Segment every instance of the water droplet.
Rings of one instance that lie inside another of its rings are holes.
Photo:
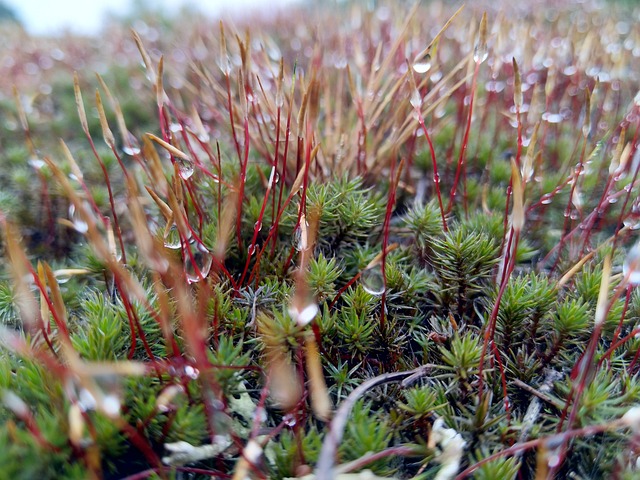
[[[559,113],[552,113],[546,112],[542,114],[542,119],[547,122],[551,124],[555,124],[559,123],[563,120],[563,116]]]
[[[184,257],[184,269],[187,281],[189,284],[198,282],[206,278],[210,271],[213,260],[212,254],[208,250],[203,244],[196,240],[194,240],[188,244],[183,253]]]
[[[32,158],[28,160],[28,164],[34,168],[34,169],[39,170],[43,168],[46,164],[43,160],[36,158]]]
[[[190,160],[178,158],[176,161],[178,168],[180,177],[184,180],[188,180],[192,176],[194,172],[194,163]]]
[[[636,230],[640,228],[640,205],[633,205],[630,212],[623,220],[624,225],[632,230]]]
[[[188,365],[184,368],[184,372],[186,376],[190,378],[196,380],[199,376],[199,371],[195,368],[189,365]]]
[[[171,249],[179,249],[181,246],[181,242],[179,232],[177,227],[174,222],[169,229],[165,229],[165,232],[163,238],[165,247]]]
[[[183,126],[179,123],[171,123],[169,127],[169,130],[174,133],[181,132],[183,131]]]
[[[550,468],[555,468],[559,466],[560,462],[560,455],[556,452],[552,452],[554,453],[549,453],[547,456],[547,463]]]
[[[97,403],[95,397],[87,390],[82,387],[78,393],[78,403],[82,411],[87,411],[95,409]]]
[[[334,63],[334,67],[337,69],[344,69],[347,67],[348,63],[347,58],[343,56],[341,56],[336,59]]]
[[[231,60],[228,54],[223,54],[220,59],[219,62],[219,66],[222,72],[225,76],[229,76],[232,67]]]
[[[423,58],[414,60],[413,69],[416,73],[422,74],[426,73],[430,70],[431,66],[431,57],[428,52]]]
[[[123,152],[127,155],[132,156],[140,154],[141,151],[139,143],[135,136],[129,132],[127,132],[127,138],[124,146],[123,147]]]
[[[293,241],[294,246],[297,251],[301,251],[307,248],[307,243],[308,239],[306,234],[303,235],[303,229],[299,226],[294,230]],[[307,223],[305,219],[305,224],[306,228],[304,230],[307,231],[309,226],[308,221]]]
[[[479,63],[483,63],[488,57],[488,49],[486,45],[479,44],[475,45],[473,59],[474,57],[474,62]]]
[[[284,95],[282,91],[282,89],[278,89],[278,90],[275,97],[275,104],[277,108],[282,108],[284,103]]]
[[[633,216],[628,216],[623,220],[623,224],[631,230],[636,230],[640,229],[640,218]]]
[[[63,271],[59,270],[54,272],[57,283],[60,285],[64,284],[70,281],[72,277],[73,276],[65,272],[63,273],[58,273]]]
[[[259,220],[255,222],[254,227],[254,231],[259,232],[262,230],[262,226],[263,226],[262,222]]]
[[[292,427],[296,425],[297,421],[296,416],[292,414],[287,414],[283,419],[284,424],[288,426],[288,427]]]
[[[113,417],[117,416],[120,412],[121,403],[120,402],[120,398],[115,394],[108,394],[104,396],[102,403],[102,408],[103,412],[109,416]]]
[[[416,109],[420,109],[422,105],[422,98],[420,93],[418,89],[416,88],[415,88],[412,93],[410,100],[410,104]]]
[[[69,207],[69,217],[74,227],[78,232],[83,234],[88,231],[88,225],[81,217],[77,210],[75,205],[71,204]]]
[[[254,255],[256,251],[256,247],[255,244],[250,244],[247,251],[247,255],[250,257]]]
[[[383,294],[385,290],[384,285],[384,281],[381,266],[379,265],[365,269],[362,273],[360,279],[363,289],[368,293],[375,296],[379,296]]]
[[[134,156],[135,155],[140,154],[141,150],[138,148],[134,147],[124,146],[123,148],[123,152],[128,155],[130,156]]]
[[[173,384],[163,389],[158,396],[156,400],[156,406],[159,412],[165,413],[168,412],[174,408],[171,402],[177,395],[183,393],[184,389],[182,385],[178,384]]]
[[[627,255],[623,264],[623,273],[624,277],[628,279],[628,282],[632,285],[636,285],[640,284],[640,244],[637,244],[632,247]]]
[[[310,303],[300,309],[293,306],[289,308],[289,313],[293,320],[300,326],[305,326],[312,322],[315,318],[319,311],[319,306],[315,303]]]

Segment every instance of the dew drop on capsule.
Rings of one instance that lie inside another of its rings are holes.
[[[198,282],[207,277],[211,268],[213,260],[212,254],[208,250],[203,244],[197,241],[195,241],[186,247],[191,251],[184,251],[185,263],[184,268],[187,281],[190,284]]]
[[[640,244],[635,244],[629,251],[625,260],[623,264],[623,272],[624,278],[628,279],[629,284],[634,285],[640,284]]]
[[[294,231],[293,238],[293,244],[296,250],[299,251],[305,250],[308,246],[308,236],[306,233],[308,230],[309,224],[305,221],[306,229],[303,230],[299,224]]]
[[[475,63],[483,63],[488,57],[488,49],[486,45],[487,44],[483,45],[480,43],[475,46],[473,58]]]

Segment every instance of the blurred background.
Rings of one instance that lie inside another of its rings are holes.
[[[300,0],[147,0],[56,0],[56,2],[39,0],[0,0],[0,18],[11,19],[20,22],[29,33],[39,35],[48,35],[61,33],[65,31],[89,35],[97,33],[108,18],[119,17],[126,17],[137,11],[148,9],[161,10],[164,15],[170,16],[185,8],[212,16],[244,14],[248,10],[264,10],[299,2]]]

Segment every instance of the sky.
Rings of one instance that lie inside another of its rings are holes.
[[[109,12],[124,14],[129,12],[131,0],[3,0],[15,11],[30,33],[39,34],[47,34],[56,33],[67,29],[80,33],[95,33],[99,29],[105,14]],[[271,8],[276,4],[292,3],[297,0],[148,0],[148,4],[156,5],[168,12],[175,11],[181,6],[187,4],[196,6],[204,12],[212,15],[227,10],[239,13],[248,8]]]

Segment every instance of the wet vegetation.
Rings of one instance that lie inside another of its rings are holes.
[[[17,25],[3,25],[0,71],[0,322],[0,471],[10,479],[374,478],[456,479],[636,478],[638,474],[640,369],[640,247],[636,240],[640,222],[640,70],[640,10],[626,2],[554,2],[550,0],[514,6],[507,2],[475,2],[463,8],[448,2],[347,2],[304,4],[270,16],[217,23],[186,11],[171,20],[147,8],[127,19],[115,19],[94,37],[31,38]]]

